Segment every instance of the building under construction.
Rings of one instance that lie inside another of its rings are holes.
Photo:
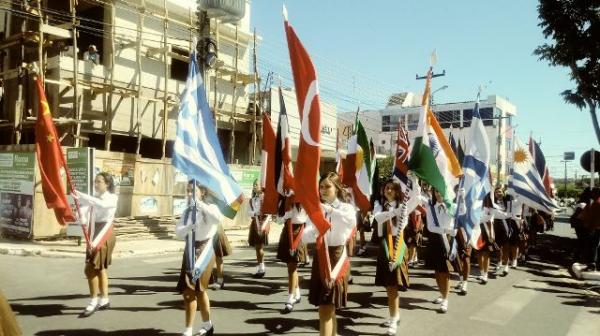
[[[0,144],[4,150],[33,151],[35,140],[34,127],[38,109],[34,78],[42,76],[50,107],[63,147],[95,147],[99,170],[114,166],[118,181],[128,174],[131,182],[122,181],[119,191],[120,199],[117,216],[153,214],[172,214],[176,198],[183,197],[185,184],[177,184],[169,159],[172,153],[180,95],[185,86],[190,50],[196,41],[204,74],[209,102],[215,116],[220,142],[225,156],[231,164],[256,165],[260,126],[259,108],[255,106],[260,85],[256,69],[256,35],[250,31],[250,1],[165,0],[0,0],[0,76],[4,90],[0,108]],[[41,216],[46,210],[37,185],[35,196],[34,217]],[[153,212],[147,213],[148,197],[154,197]]]

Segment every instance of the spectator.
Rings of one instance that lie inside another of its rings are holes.
[[[90,61],[95,65],[99,65],[100,63],[100,56],[95,45],[89,45],[88,50],[84,53],[83,57],[84,61]]]

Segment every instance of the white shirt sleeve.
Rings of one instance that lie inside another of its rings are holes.
[[[222,222],[223,216],[218,207],[214,204],[208,204],[202,201],[198,203],[201,210],[204,216],[205,221],[206,219],[206,224],[211,225],[218,225]]]
[[[193,227],[193,225],[185,223],[184,224],[185,216],[186,212],[187,214],[187,209],[182,215],[176,224],[175,229],[175,233],[177,238],[180,239],[184,239],[187,235],[188,233],[192,231]]]

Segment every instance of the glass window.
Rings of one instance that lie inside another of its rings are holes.
[[[473,115],[473,110],[471,109],[467,109],[463,110],[463,127],[470,127],[471,122]]]
[[[484,126],[493,126],[494,124],[493,108],[489,107],[490,108],[480,108],[480,115],[483,121]]]

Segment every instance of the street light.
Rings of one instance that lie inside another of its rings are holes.
[[[434,103],[433,101],[434,95],[436,92],[444,90],[448,88],[448,85],[445,85],[437,89],[432,92],[431,91],[430,98],[430,105],[433,105]]]

